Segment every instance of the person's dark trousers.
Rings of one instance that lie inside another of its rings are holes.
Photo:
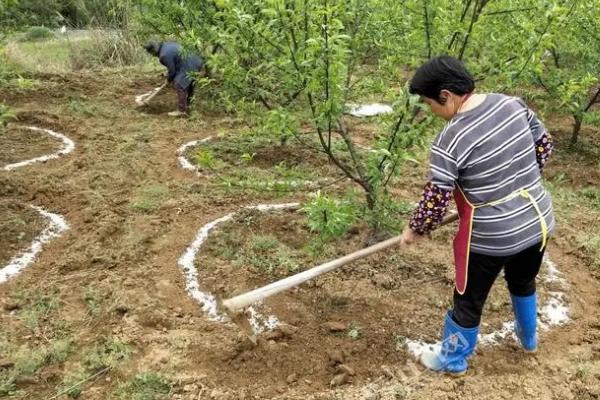
[[[503,267],[508,289],[511,295],[523,297],[532,295],[536,290],[535,279],[540,269],[543,257],[545,251],[540,251],[541,242],[514,255],[498,257],[470,252],[469,259],[467,285],[465,293],[461,295],[455,290],[454,295],[454,307],[452,315],[452,319],[461,326],[467,328],[479,326],[483,307],[488,295],[495,280]]]
[[[177,93],[178,99],[178,110],[183,113],[187,113],[189,105],[193,97],[194,91],[194,84],[192,81],[187,88],[183,88],[177,83],[174,84]]]

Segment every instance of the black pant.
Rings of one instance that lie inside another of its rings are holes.
[[[183,89],[179,84],[175,83],[175,88],[177,92],[178,100],[178,107],[179,111],[186,113],[191,102],[194,94],[194,82],[192,81],[187,88]]]
[[[485,255],[471,252],[469,256],[468,277],[465,293],[461,296],[455,289],[454,298],[453,320],[461,326],[467,328],[475,327],[479,325],[484,304],[496,278],[503,267],[509,292],[516,296],[529,296],[536,291],[535,279],[539,271],[543,257],[544,251],[540,251],[541,242],[514,255],[498,257]]]

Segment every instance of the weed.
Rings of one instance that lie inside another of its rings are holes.
[[[82,43],[82,41],[69,42],[69,56],[71,67],[75,71],[83,69],[91,69],[101,67],[121,67],[143,63],[148,60],[148,56],[136,38],[133,36],[121,31],[114,31],[110,32],[100,31],[94,31],[90,36],[88,41]]]
[[[6,126],[10,121],[15,119],[17,117],[16,116],[13,109],[3,104],[0,104],[0,129],[6,127]]]
[[[133,208],[144,212],[150,212],[155,210],[159,208],[168,193],[168,189],[166,187],[158,185],[151,185],[153,186],[144,187],[138,190],[136,198],[132,205]]]
[[[57,388],[59,392],[65,394],[71,398],[77,398],[81,395],[82,391],[82,385],[88,376],[84,368],[79,365],[75,369],[65,374],[62,384]]]
[[[16,43],[17,42],[9,43],[6,47],[6,58],[13,64],[26,71],[41,72],[64,72],[69,70],[69,48],[67,42],[60,40],[47,40],[45,41],[39,41]]]
[[[95,347],[84,359],[83,364],[88,372],[95,373],[107,368],[113,368],[121,361],[127,359],[132,353],[130,346],[122,342],[113,340],[109,338],[107,338],[100,344]]]
[[[20,293],[16,296],[24,303],[28,303],[29,305],[21,309],[18,314],[18,318],[30,329],[32,330],[38,327],[40,321],[48,317],[49,313],[59,308],[60,302],[56,293],[52,292],[42,293],[25,291],[27,292]]]
[[[92,116],[96,114],[96,110],[95,106],[92,106],[81,100],[77,99],[71,99],[69,103],[69,109],[74,113],[83,115],[88,116]]]
[[[399,333],[393,333],[392,338],[394,345],[396,351],[401,351],[405,347],[407,339],[405,336]]]
[[[585,361],[580,361],[577,365],[575,375],[578,379],[583,380],[590,376],[593,370],[592,366],[589,362]]]
[[[20,39],[20,41],[26,42],[37,41],[41,41],[56,37],[55,36],[54,33],[49,29],[45,27],[41,26],[32,26],[26,31]]]
[[[172,391],[172,384],[170,380],[159,374],[150,372],[138,374],[127,382],[118,386],[118,387],[113,394],[113,397],[120,400],[152,400],[167,399]]]
[[[59,340],[50,342],[48,346],[38,346],[31,348],[26,345],[22,345],[18,346],[9,342],[6,338],[0,338],[0,354],[8,354],[11,360],[14,364],[11,368],[0,370],[0,396],[18,394],[17,385],[18,378],[34,376],[42,367],[53,364],[58,364],[65,361],[70,352],[71,341],[65,340]]]
[[[551,178],[552,182],[556,184],[560,184],[566,181],[567,178],[565,173],[561,172],[559,173],[558,173]]]
[[[299,267],[298,257],[295,251],[279,241],[277,238],[268,235],[264,236],[252,236],[248,244],[244,246],[237,252],[234,260],[234,264],[241,267],[251,266],[266,273],[271,273],[283,270],[290,272],[296,271]]]
[[[96,316],[100,314],[102,307],[102,302],[100,294],[96,290],[87,288],[83,296],[83,299],[87,307],[90,314]]]
[[[352,323],[349,328],[347,334],[347,336],[351,338],[352,340],[356,340],[360,339],[362,335],[361,330],[361,328],[354,323]]]
[[[211,169],[211,170],[215,168],[216,164],[216,160],[213,152],[210,150],[200,149],[202,150],[198,150],[194,156],[194,161],[197,166],[201,168]]]
[[[83,390],[83,384],[89,379],[117,366],[122,361],[128,358],[132,353],[131,348],[126,344],[106,337],[102,342],[94,347],[89,353],[85,354],[82,363],[76,364],[75,368],[66,373],[61,384],[57,389],[59,394],[65,394],[72,398],[78,398],[81,394]]]
[[[590,204],[595,208],[596,208],[600,209],[600,189],[593,187],[589,187],[585,188],[580,191],[581,193],[585,198],[590,200]]]
[[[42,85],[40,81],[35,79],[25,78],[21,76],[18,76],[13,82],[13,84],[16,90],[17,91],[21,93],[33,90]]]
[[[263,235],[256,235],[251,238],[252,248],[259,251],[266,250],[274,249],[280,245],[280,243],[277,238],[269,235],[261,236]]]
[[[600,234],[583,234],[578,237],[578,241],[585,251],[592,259],[593,267],[600,268]]]
[[[251,163],[253,160],[256,154],[257,153],[250,153],[246,152],[241,155],[240,158],[243,163],[247,165]]]

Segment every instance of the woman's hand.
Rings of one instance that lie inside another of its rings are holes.
[[[425,235],[420,235],[416,233],[408,226],[406,226],[401,236],[401,244],[404,245],[409,245],[423,239]]]

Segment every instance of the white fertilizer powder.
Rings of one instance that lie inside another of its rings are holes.
[[[33,131],[45,133],[62,141],[63,143],[63,148],[60,150],[54,153],[37,157],[31,159],[18,162],[6,165],[1,169],[8,171],[35,163],[40,162],[45,162],[49,160],[56,159],[73,151],[75,147],[74,142],[63,134],[47,129],[40,128],[28,126],[23,128]]]
[[[393,109],[390,105],[377,103],[371,103],[373,104],[357,105],[353,104],[349,104],[346,106],[348,109],[347,113],[353,116],[360,118],[376,116],[378,115],[392,113]]]
[[[547,330],[554,326],[562,325],[569,321],[569,310],[565,293],[558,291],[552,291],[548,293],[547,302],[539,307],[538,314],[539,330]],[[516,336],[514,333],[514,321],[504,322],[500,330],[487,334],[479,336],[478,343],[482,345],[493,345],[510,336],[516,340]],[[544,259],[545,272],[541,279],[545,282],[549,283],[551,282],[559,284],[564,291],[568,288],[568,283],[560,276],[562,275],[555,264],[546,256]],[[419,340],[407,340],[406,344],[408,352],[418,359],[419,359],[424,352],[440,348],[441,343],[429,344]]]
[[[203,310],[212,320],[221,321],[227,320],[226,316],[218,312],[217,305],[217,300],[214,295],[202,290],[198,278],[198,271],[195,265],[195,260],[200,249],[205,242],[211,230],[220,224],[229,221],[234,217],[235,213],[230,213],[220,218],[210,222],[200,228],[194,240],[179,259],[178,264],[183,271],[186,284],[186,290],[190,296],[200,304]],[[252,307],[248,308],[250,323],[256,332],[273,329],[279,322],[275,316],[264,316]],[[249,206],[243,209],[256,210],[264,212],[287,209],[294,209],[298,207],[300,203],[286,203],[282,204],[263,204],[255,206]]]
[[[46,211],[40,207],[34,206],[30,206],[34,209],[48,220],[49,226],[43,230],[41,234],[33,240],[29,248],[23,253],[11,259],[9,263],[0,270],[0,283],[4,282],[18,274],[33,262],[42,249],[43,245],[53,239],[58,237],[69,228],[64,218],[60,215]]]
[[[0,269],[0,283],[5,282],[21,272],[33,262],[42,249],[43,245],[60,235],[69,228],[65,220],[61,215],[49,212],[40,207],[34,206],[30,206],[47,219],[49,223],[48,227],[44,229],[40,235],[33,240],[30,246],[26,251],[10,260],[8,264]],[[38,132],[42,132],[61,140],[64,148],[54,153],[7,165],[1,169],[9,171],[35,163],[56,159],[73,151],[75,147],[74,142],[64,135],[48,129],[27,126],[22,128]]]

